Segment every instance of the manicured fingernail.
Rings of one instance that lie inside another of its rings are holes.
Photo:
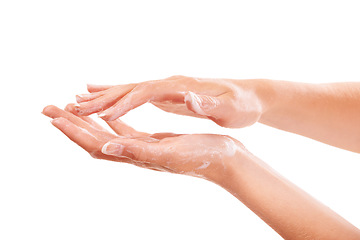
[[[103,112],[102,112],[97,115],[101,118],[102,118],[106,116],[107,115]]]
[[[94,96],[91,94],[78,94],[80,95],[76,95],[76,99],[82,101],[89,99],[90,98]]]
[[[57,122],[58,124],[60,120],[61,122],[61,118],[55,118],[51,120],[50,119],[51,125],[52,123],[55,127],[57,124]]]
[[[76,95],[76,101],[78,102],[82,102],[83,101],[83,97],[80,95]]]
[[[122,146],[121,144],[108,142],[102,148],[102,153],[109,155],[112,155],[121,156],[123,152],[124,148],[123,144]]]

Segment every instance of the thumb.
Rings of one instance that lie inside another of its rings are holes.
[[[152,142],[147,142],[136,139],[120,138],[116,138],[106,143],[102,148],[101,152],[106,155],[109,155],[117,157],[126,157],[136,161],[146,162],[148,163],[153,162],[159,159],[162,151],[159,151],[159,144]]]
[[[230,103],[227,95],[220,95],[219,97],[215,97],[206,95],[200,95],[189,91],[185,96],[184,100],[187,107],[190,110],[197,114],[205,116],[212,117],[216,119],[220,119],[224,117],[223,113],[226,109]]]

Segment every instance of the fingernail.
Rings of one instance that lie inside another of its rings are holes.
[[[57,125],[59,121],[63,121],[61,119],[61,117],[59,118],[55,118],[51,120],[50,119],[51,125],[52,123],[55,127]]]
[[[80,95],[76,95],[79,96],[81,98],[87,98],[93,95],[89,94],[78,94]]]
[[[112,155],[121,156],[123,152],[124,148],[123,144],[122,146],[121,144],[108,142],[103,146],[101,152],[107,155]]]
[[[102,112],[97,115],[101,118],[102,118],[106,116],[107,115],[103,112]]]
[[[94,96],[91,94],[79,94],[75,96],[77,97],[76,98],[81,100],[85,100],[90,98]]]
[[[83,100],[83,96],[79,95],[76,95],[76,100],[77,102],[81,102]]]

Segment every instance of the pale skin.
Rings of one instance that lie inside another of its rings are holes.
[[[181,76],[174,76],[166,79],[135,84],[112,86],[102,86],[88,85],[89,94],[77,96],[78,106],[70,104],[63,110],[53,106],[46,107],[42,113],[54,119],[52,123],[73,141],[96,158],[129,163],[150,169],[190,175],[206,179],[215,183],[226,189],[247,206],[285,239],[360,239],[360,230],[277,173],[265,163],[253,155],[237,140],[227,136],[206,134],[182,135],[169,133],[149,134],[136,131],[117,119],[132,109],[149,102],[168,112],[210,119],[222,127],[245,127],[257,122],[312,138],[334,146],[360,153],[360,117],[360,83],[309,84],[259,79],[249,80],[219,79],[204,79]],[[108,132],[86,115],[97,112],[109,125],[114,130],[115,134]]]

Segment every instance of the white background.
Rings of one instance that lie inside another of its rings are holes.
[[[75,94],[86,93],[86,83],[107,84],[119,84],[164,78],[177,74],[200,77],[265,78],[317,83],[326,82],[360,81],[360,9],[357,1],[200,1],[195,0],[169,1],[28,1],[2,0],[0,4],[0,42],[1,118],[0,213],[0,239],[253,239],[281,239],[276,233],[240,202],[220,187],[201,179],[151,171],[124,164],[92,159],[89,155],[62,135],[41,112],[44,105],[53,104],[62,107],[75,100]],[[334,210],[360,228],[359,184],[360,155],[328,146],[303,137],[284,132],[259,124],[243,129],[223,129],[209,121],[167,114],[149,105],[145,105],[124,116],[123,120],[139,130],[151,132],[170,131],[180,133],[215,133],[228,134],[242,141],[247,148],[293,182]]]

